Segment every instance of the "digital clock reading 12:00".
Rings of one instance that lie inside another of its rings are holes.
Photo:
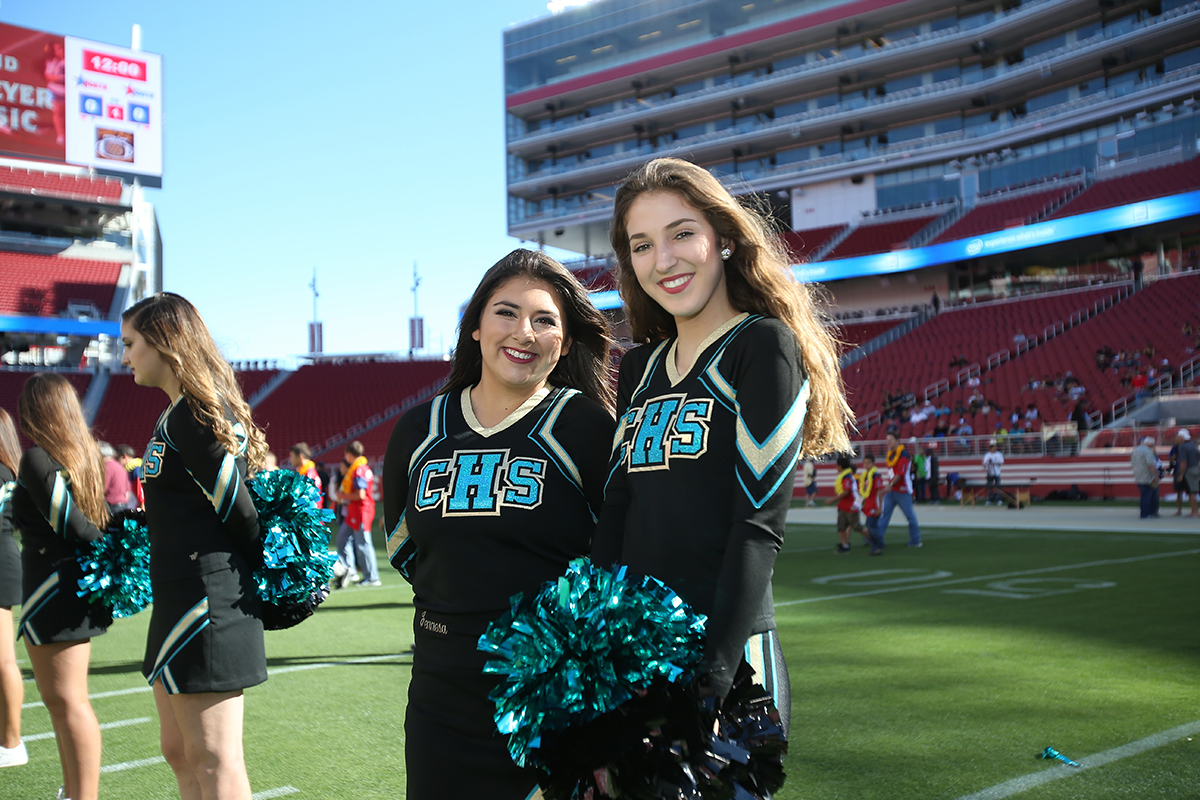
[[[110,55],[90,50],[83,49],[83,67],[90,71],[146,82],[146,63],[140,60]]]

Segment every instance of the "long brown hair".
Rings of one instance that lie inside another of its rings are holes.
[[[736,310],[776,318],[786,323],[796,335],[811,390],[804,426],[802,455],[811,456],[850,450],[847,430],[853,416],[846,401],[839,367],[836,341],[822,322],[824,316],[811,287],[796,280],[790,268],[790,259],[765,216],[743,206],[706,170],[681,159],[661,158],[648,162],[629,176],[616,192],[610,238],[618,263],[618,283],[634,341],[649,342],[677,335],[675,319],[642,290],[632,266],[627,221],[630,206],[641,194],[668,191],[703,213],[720,240],[734,243],[732,256],[723,263],[729,301]]]
[[[6,410],[0,407],[0,462],[15,476],[18,470],[21,449],[14,424],[10,415]]]
[[[30,377],[23,386],[18,407],[21,429],[34,443],[44,449],[51,458],[65,469],[70,479],[73,498],[87,519],[102,530],[108,522],[109,512],[104,493],[104,470],[103,459],[86,423],[78,395],[74,387],[61,375],[53,373],[39,373]]]
[[[229,363],[224,359],[197,309],[186,299],[176,294],[161,292],[144,299],[124,312],[121,318],[136,330],[157,350],[179,380],[186,400],[196,419],[211,429],[218,440],[229,453],[238,454],[240,445],[233,423],[226,418],[224,407],[228,406],[236,420],[244,427],[247,438],[246,458],[253,472],[263,465],[268,447],[263,432],[254,425],[250,408],[243,398],[240,386]]]
[[[523,277],[548,284],[557,294],[564,313],[564,332],[572,341],[569,352],[561,357],[548,378],[549,384],[574,388],[612,413],[615,403],[609,354],[613,341],[607,321],[591,302],[584,287],[567,268],[543,252],[517,248],[492,266],[485,274],[463,312],[452,370],[440,393],[450,393],[479,384],[482,374],[482,357],[480,344],[471,336],[480,326],[484,307],[495,291],[510,278]]]

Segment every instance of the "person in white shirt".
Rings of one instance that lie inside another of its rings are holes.
[[[983,464],[986,475],[986,484],[988,491],[988,498],[985,504],[990,505],[994,502],[998,505],[1003,504],[1000,493],[1001,469],[1004,463],[1004,456],[998,449],[996,439],[990,439],[988,452],[983,455]]]

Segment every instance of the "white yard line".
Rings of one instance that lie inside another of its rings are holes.
[[[106,730],[141,724],[149,723],[153,720],[148,717],[142,717],[105,723],[99,726],[101,730]],[[30,742],[55,738],[55,733],[52,731],[45,733],[23,736],[21,741]]]
[[[165,763],[165,758],[160,756],[150,758],[137,760],[102,766],[99,771],[102,773],[110,773],[124,771],[137,768],[154,765],[161,763]]]
[[[285,786],[254,793],[251,800],[270,800],[270,799],[299,793],[301,791],[293,786]]]
[[[1085,770],[1101,766],[1146,752],[1200,732],[1200,719],[1144,738],[1119,747],[1079,759],[1080,767],[1072,767],[1062,764],[1016,778],[975,793],[958,798],[958,800],[1001,800],[1049,782],[1073,776]]]
[[[1200,549],[1188,550],[1118,559],[1112,559],[1048,567],[1030,570],[947,580],[940,580],[923,583],[909,584],[865,591],[777,602],[774,607],[782,607],[809,603],[868,596],[880,594],[940,587],[975,582],[1010,578],[1103,566],[1132,563],[1181,556],[1200,554]]]
[[[411,657],[411,653],[392,654],[334,661],[322,662],[270,669],[268,671],[269,676],[275,676],[293,672],[357,664],[372,663],[400,658]],[[147,685],[118,690],[89,694],[89,700],[101,699],[111,697],[150,692],[152,688]],[[44,702],[32,702],[21,705],[23,709],[44,707]]]

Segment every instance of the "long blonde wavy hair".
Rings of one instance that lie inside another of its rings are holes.
[[[241,448],[232,423],[225,415],[225,405],[244,428],[248,440],[246,456],[252,473],[263,465],[268,448],[263,432],[253,423],[251,411],[244,399],[232,368],[221,354],[197,309],[184,297],[168,292],[160,292],[144,299],[124,312],[121,319],[136,330],[157,350],[179,380],[185,398],[194,416],[210,429],[228,452],[237,454]]]
[[[90,522],[102,531],[110,518],[104,491],[104,461],[85,420],[80,400],[74,386],[61,375],[53,373],[40,373],[32,376],[25,382],[19,399],[18,412],[22,431],[68,472],[74,501]]]
[[[721,241],[734,242],[732,256],[723,263],[729,302],[736,310],[776,318],[786,323],[795,333],[809,382],[810,398],[804,424],[802,456],[814,456],[850,450],[848,430],[853,418],[842,384],[836,340],[824,324],[825,316],[813,287],[797,282],[790,268],[791,261],[767,217],[743,206],[706,170],[682,159],[659,158],[645,164],[629,176],[616,192],[610,238],[617,259],[619,288],[634,342],[650,342],[677,335],[676,320],[643,291],[632,266],[627,218],[630,207],[641,194],[670,191],[703,214]]]

